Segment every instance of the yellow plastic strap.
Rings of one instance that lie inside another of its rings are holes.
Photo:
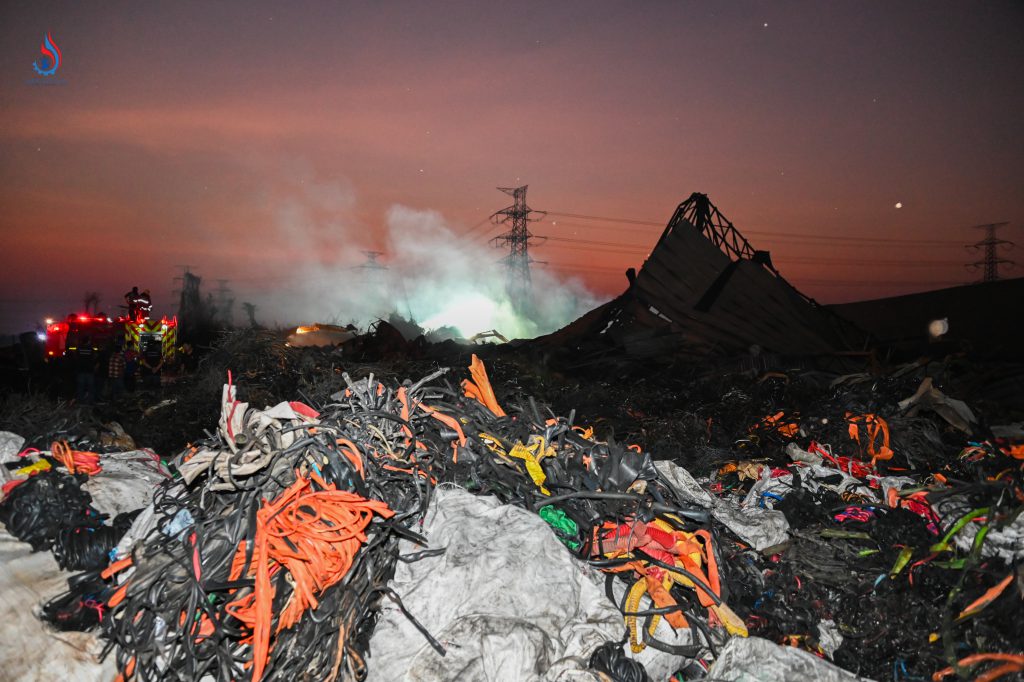
[[[543,485],[546,479],[546,475],[540,465],[540,460],[552,454],[545,446],[544,438],[531,438],[531,446],[526,446],[518,441],[508,455],[513,458],[522,460],[525,464],[527,472],[543,494],[550,495],[550,493]]]
[[[52,468],[49,462],[45,460],[40,460],[32,464],[17,470],[13,473],[17,476],[25,475],[26,476],[36,472],[48,471]]]
[[[743,620],[729,607],[724,603],[710,606],[709,609],[714,612],[725,627],[728,633],[734,635],[742,637],[748,637],[748,631]]]
[[[628,593],[625,609],[628,613],[634,613],[638,611],[640,602],[647,589],[645,578],[641,577],[632,585]],[[629,635],[631,649],[633,653],[640,653],[646,648],[646,644],[642,640],[639,633],[637,616],[626,616],[626,624]]]

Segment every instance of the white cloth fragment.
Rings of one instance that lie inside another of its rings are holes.
[[[818,643],[822,651],[829,660],[833,660],[835,653],[842,644],[844,638],[840,633],[837,625],[834,620],[827,619],[819,622],[817,626],[818,634]]]
[[[669,461],[659,461],[654,464],[659,472],[683,498],[703,508],[708,509],[717,520],[725,525],[742,540],[754,547],[757,551],[783,543],[788,539],[789,525],[784,515],[780,512],[754,506],[742,508],[730,500],[723,500],[713,496],[707,491],[684,469]]]

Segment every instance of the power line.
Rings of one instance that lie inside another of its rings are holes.
[[[476,224],[466,230],[462,232],[460,236],[464,237],[468,237],[472,235],[475,231],[482,227],[486,225],[491,224],[492,216],[489,215]],[[489,232],[490,230],[486,231]]]
[[[632,224],[646,226],[658,227],[663,228],[665,223],[636,219],[614,218],[553,211],[547,211],[548,215],[590,220],[594,220],[627,224]]]
[[[782,257],[772,259],[781,263],[808,264],[828,264],[895,267],[940,267],[961,265],[956,261],[923,261],[902,259],[896,260],[861,259],[821,258],[809,257]]]
[[[962,281],[936,279],[926,280],[922,279],[916,280],[877,280],[873,279],[863,280],[838,280],[818,278],[796,278],[801,285],[835,287],[903,286],[925,286],[948,285],[960,285]],[[625,271],[620,268],[603,268],[599,266],[593,266],[551,265],[551,269],[579,272],[587,272],[597,274],[620,274]]]
[[[619,247],[630,249],[645,248],[638,245],[634,245],[620,242],[614,242],[577,238],[547,236],[543,238],[546,242],[550,241],[571,243],[588,244],[604,246]]]
[[[960,246],[960,242],[953,240],[916,239],[887,238],[844,236],[832,236],[809,233],[784,232],[756,230],[744,230],[745,234],[769,237],[776,237],[833,242],[838,241],[856,243],[873,243],[915,245],[939,245]],[[638,219],[606,217],[555,211],[547,211],[548,215],[642,226],[664,227],[664,223]]]
[[[773,258],[777,263],[839,265],[871,266],[882,267],[933,267],[956,266],[960,265],[960,261],[941,261],[898,259],[853,259],[820,257],[803,257],[796,256]],[[593,240],[547,237],[548,242],[568,242],[564,243],[548,244],[554,248],[561,248],[600,253],[627,255],[646,255],[650,252],[649,248],[614,242],[606,242]]]

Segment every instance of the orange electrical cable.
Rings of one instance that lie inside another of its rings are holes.
[[[957,667],[965,667],[988,661],[1001,661],[1007,664],[994,669],[983,675],[977,677],[975,682],[983,681],[990,682],[1007,673],[1024,671],[1024,654],[992,653],[980,653],[968,656],[958,661]],[[943,678],[954,673],[954,667],[948,667],[933,674],[932,682],[938,682]]]
[[[1016,574],[1012,570],[1006,577],[962,610],[958,617],[958,620],[974,615],[981,611],[998,598],[1012,582]]]
[[[340,446],[340,452],[345,455],[347,459],[351,462],[356,469],[360,477],[365,479],[365,475],[362,458],[359,450],[355,443],[350,440],[342,438],[338,438],[335,443]]]
[[[92,476],[101,472],[102,468],[99,464],[100,457],[97,453],[73,450],[66,441],[54,441],[51,446],[51,457],[56,460],[72,474],[83,473]]]
[[[114,574],[119,572],[125,568],[132,565],[133,561],[131,555],[114,562],[101,572],[101,577],[105,580],[110,578]]]
[[[407,390],[405,386],[398,388],[397,397],[401,404],[400,416],[404,422],[402,426],[402,430],[407,439],[406,444],[413,440],[417,449],[426,450],[427,446],[414,437],[414,435],[409,425],[411,417],[411,410]]]
[[[255,543],[247,575],[255,577],[254,592],[227,605],[228,612],[242,622],[252,632],[251,643],[253,652],[252,681],[259,682],[269,655],[275,589],[270,577],[282,570],[287,571],[294,586],[292,593],[278,615],[275,634],[294,625],[305,611],[318,607],[317,595],[343,579],[350,569],[357,553],[366,540],[365,530],[375,515],[388,519],[394,514],[384,502],[366,499],[354,493],[338,490],[315,475],[306,478],[298,474],[295,483],[257,512]],[[231,580],[240,578],[245,564],[246,546],[244,540],[236,550],[231,571]],[[313,490],[313,482],[317,483],[320,490]]]

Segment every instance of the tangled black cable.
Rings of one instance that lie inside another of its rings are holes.
[[[109,593],[108,584],[100,577],[99,570],[72,575],[68,580],[68,591],[57,596],[42,605],[40,617],[56,629],[64,631],[89,631],[100,624],[105,609],[104,603]]]
[[[84,571],[102,569],[108,565],[110,552],[118,543],[128,529],[140,510],[119,514],[110,525],[90,525],[60,528],[54,540],[52,551],[61,569],[66,570]]]
[[[609,641],[598,647],[592,654],[589,660],[589,668],[605,674],[615,682],[649,682],[649,677],[642,664],[626,656],[623,650],[624,642],[617,642]]]
[[[92,500],[88,492],[81,488],[82,479],[51,469],[37,474],[13,488],[0,505],[0,519],[11,534],[21,541],[29,543],[34,551],[42,551],[51,547],[63,529],[78,527],[96,527],[102,525],[102,516],[91,506]]]

